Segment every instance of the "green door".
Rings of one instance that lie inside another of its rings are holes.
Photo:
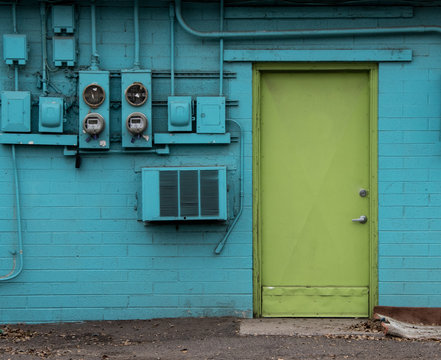
[[[286,71],[260,71],[259,116],[260,121],[259,180],[260,293],[262,316],[349,317],[365,317],[369,315],[370,261],[370,151],[371,71],[362,69],[317,69]]]

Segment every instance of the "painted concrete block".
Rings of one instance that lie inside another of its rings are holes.
[[[221,257],[212,255],[213,248],[225,232],[225,225],[147,227],[136,221],[136,193],[141,167],[227,165],[231,172],[228,185],[232,194],[237,192],[238,145],[234,143],[223,148],[200,145],[171,146],[171,156],[163,157],[152,154],[83,154],[81,169],[75,169],[73,159],[64,157],[59,148],[45,147],[35,148],[17,147],[17,152],[24,221],[28,239],[32,239],[25,250],[25,271],[20,281],[2,284],[2,322],[39,321],[61,321],[145,318],[175,316],[252,316],[252,146],[252,63],[225,63],[225,70],[234,73],[235,78],[225,78],[226,117],[240,122],[245,132],[245,209]],[[421,34],[417,36],[350,37],[343,39],[278,39],[229,41],[228,50],[264,50],[271,47],[273,55],[286,50],[306,54],[342,50],[349,54],[378,55],[383,49],[412,52],[412,62],[380,62],[379,67],[379,235],[379,304],[398,306],[441,306],[439,291],[440,248],[441,169],[439,139],[441,104],[439,57],[441,53],[435,37]],[[100,56],[100,69],[108,72],[108,112],[111,148],[120,148],[123,127],[121,103],[122,98],[120,70],[133,67],[134,35],[130,25],[133,14],[131,7],[117,8],[108,4],[99,8],[97,22],[97,50]],[[152,114],[154,131],[166,132],[168,126],[166,101],[170,93],[169,17],[167,8],[149,7],[140,9],[141,23],[145,22],[141,39],[141,65],[152,69]],[[218,95],[218,42],[201,40],[176,27],[176,93],[198,96]],[[90,66],[90,9],[80,7],[77,27],[79,56],[73,71],[49,73],[50,91],[65,96],[67,112],[64,133],[79,134],[78,104],[83,118],[90,110],[76,101],[76,72]],[[31,93],[29,124],[38,124],[38,111],[35,100],[41,93],[34,74],[41,72],[41,46],[33,46],[26,66],[19,70],[19,88]],[[269,30],[290,27],[303,28],[353,27],[353,19],[315,19],[299,20],[245,21],[234,25],[235,31],[269,26]],[[15,202],[10,149],[4,145],[0,149],[0,163],[5,181],[0,187],[0,215],[12,214]],[[18,25],[31,45],[40,43],[40,17],[38,8],[22,5],[18,14]],[[198,29],[210,30],[219,13],[201,4],[185,4],[187,21]],[[15,245],[16,229],[13,217],[1,216],[2,254]],[[420,7],[412,22],[435,23],[441,14],[438,9]],[[402,20],[394,18],[360,18],[360,24],[392,27],[401,25]],[[13,75],[5,64],[0,64],[0,79],[3,89],[11,89]],[[1,22],[3,33],[10,33],[10,22]],[[0,13],[3,18],[11,18],[6,6]],[[225,29],[233,29],[232,21],[226,20]],[[54,50],[49,42],[49,59]],[[67,303],[70,309],[60,308]]]

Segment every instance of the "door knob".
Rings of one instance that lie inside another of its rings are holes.
[[[362,224],[366,223],[368,219],[367,220],[367,216],[363,215],[362,215],[357,219],[352,219],[352,222],[358,222]]]

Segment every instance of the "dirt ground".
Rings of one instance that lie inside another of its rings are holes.
[[[367,331],[364,335],[282,336],[239,336],[240,319],[232,318],[180,318],[168,319],[125,321],[112,321],[54,324],[0,326],[0,359],[64,359],[80,360],[99,359],[103,360],[120,359],[272,359],[277,360],[306,359],[441,359],[441,343],[437,341],[412,341],[387,337],[379,333],[379,324],[362,319],[353,329]]]

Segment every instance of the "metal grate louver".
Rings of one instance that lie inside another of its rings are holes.
[[[226,167],[218,166],[210,167],[176,167],[142,168],[142,194],[140,219],[144,221],[168,221],[191,220],[227,220],[227,200]]]

